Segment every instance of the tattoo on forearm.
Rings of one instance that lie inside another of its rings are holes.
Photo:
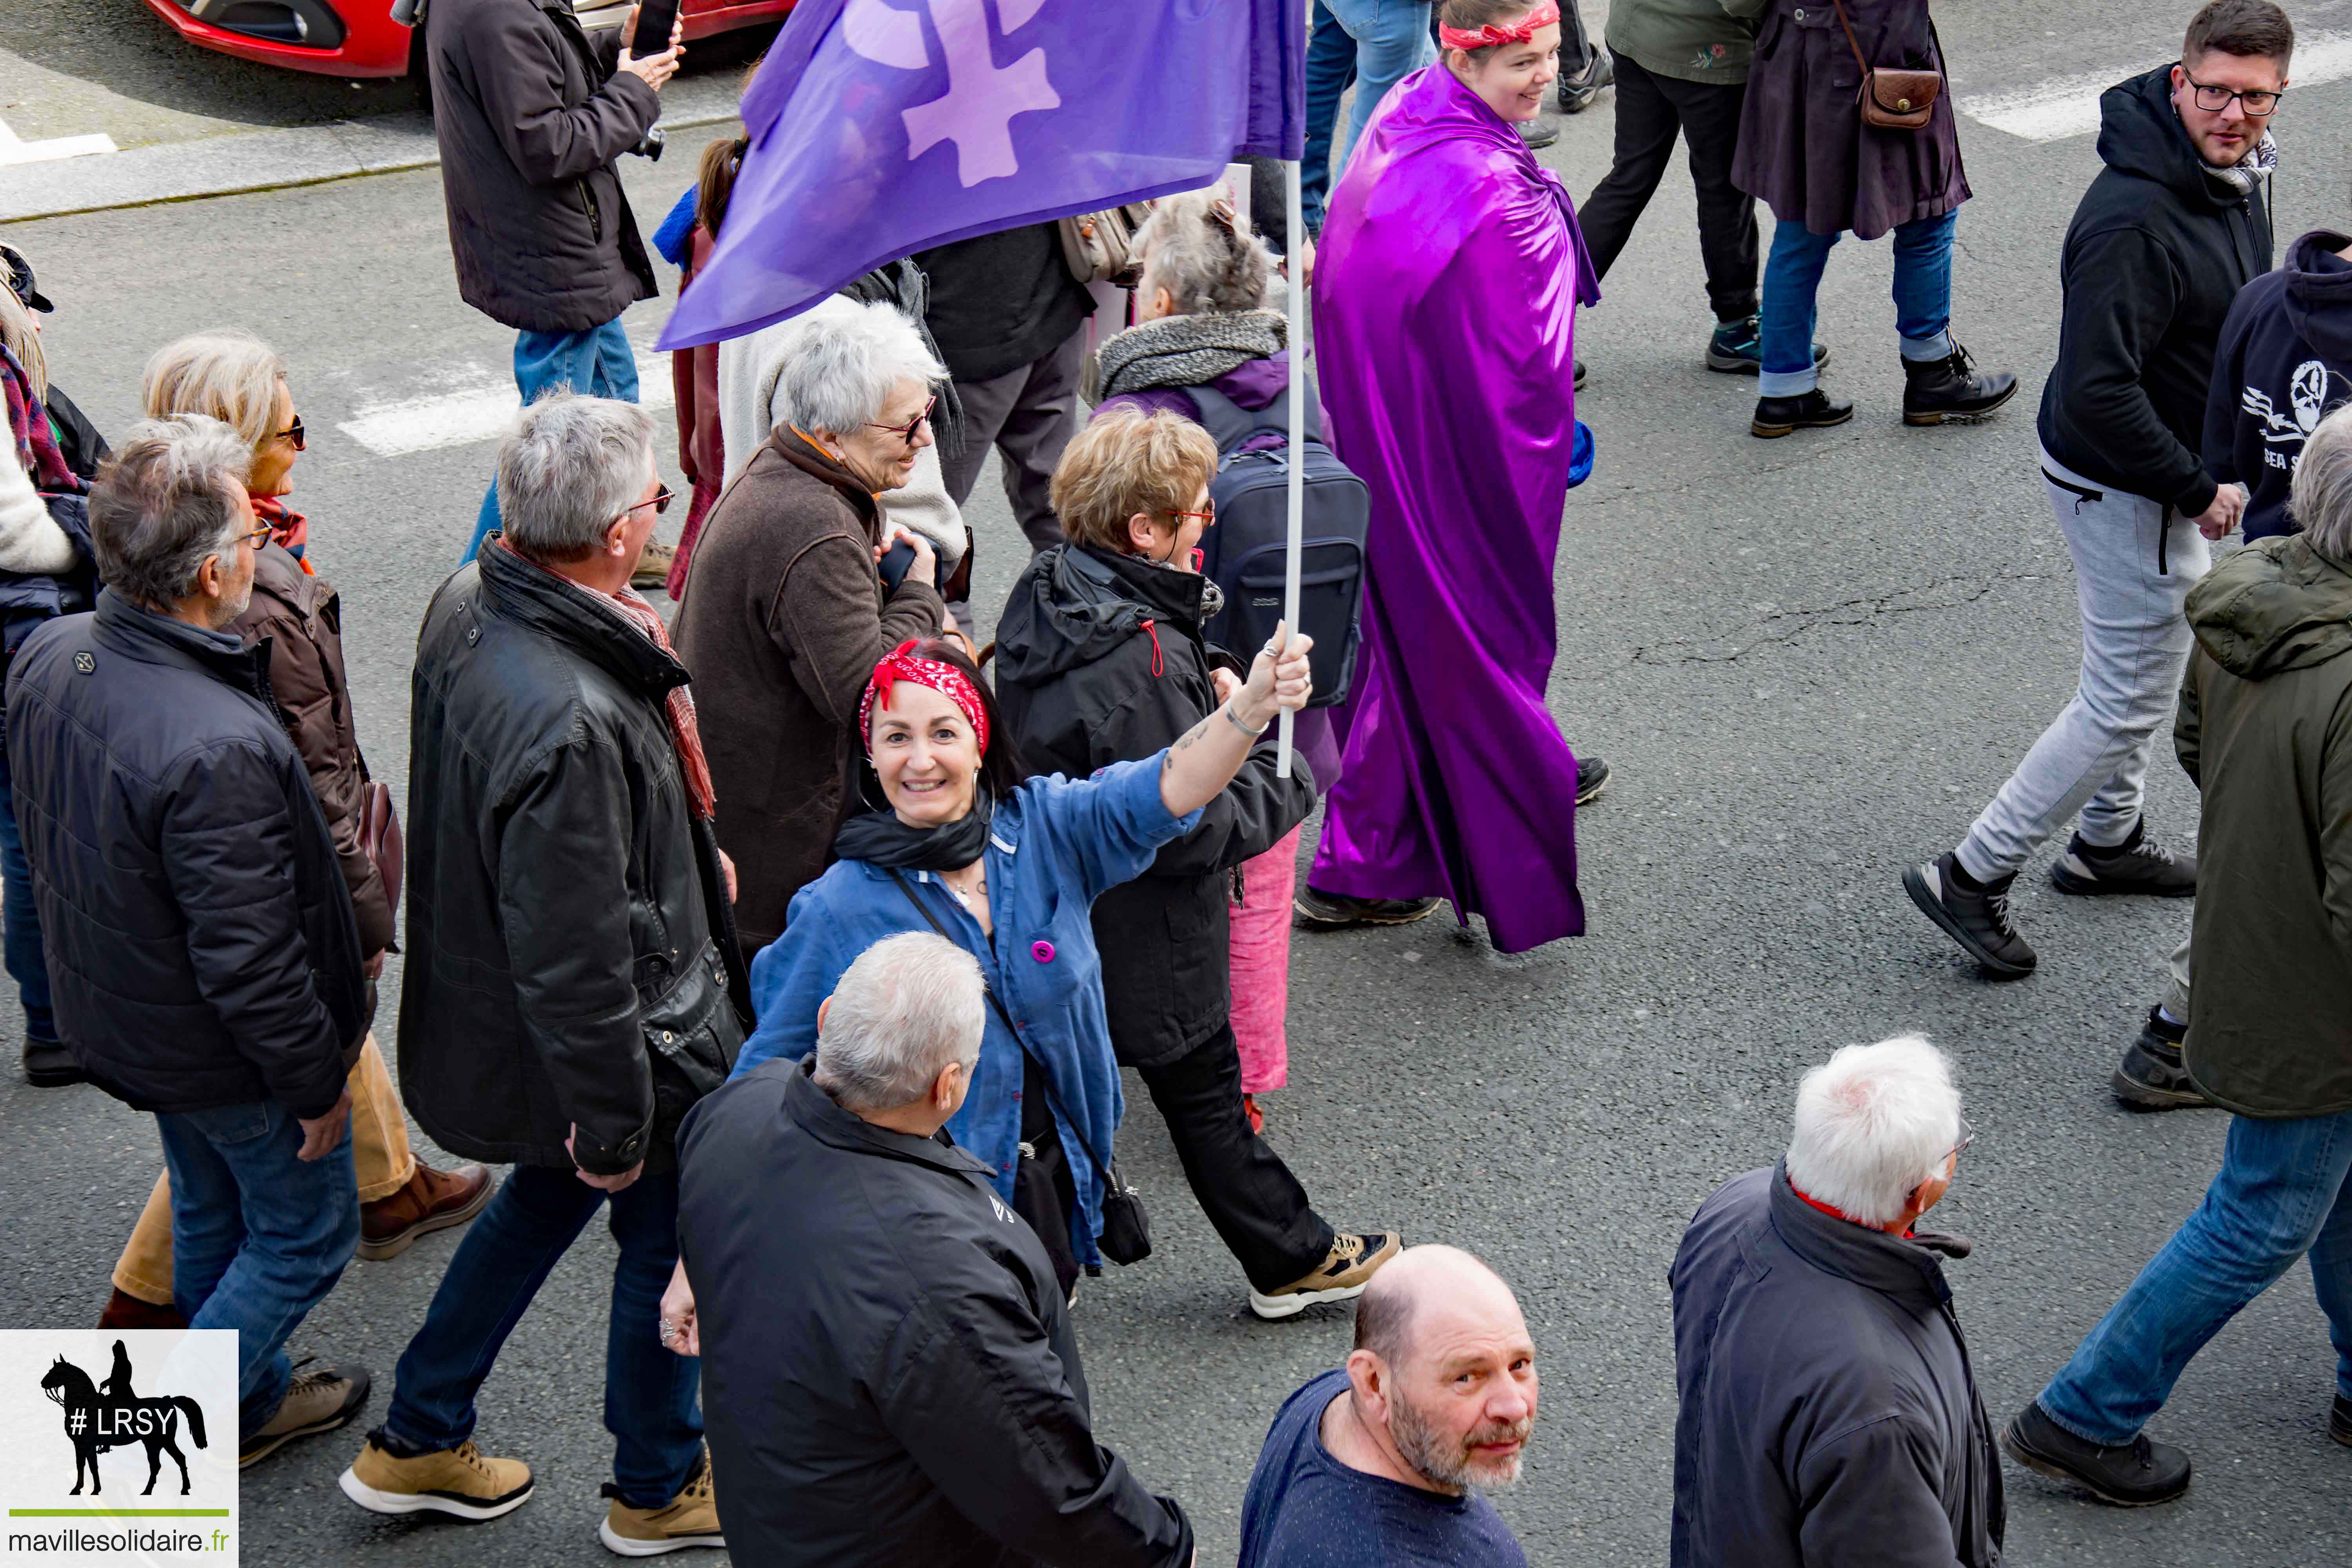
[[[1212,720],[1216,716],[1213,713],[1210,717],[1200,721],[1171,745],[1163,756],[1163,773],[1171,770],[1175,763],[1177,752],[1191,748],[1206,731]]]

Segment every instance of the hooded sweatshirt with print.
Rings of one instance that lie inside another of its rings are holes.
[[[2352,237],[2320,229],[2297,237],[2283,268],[2257,278],[2240,291],[2221,331],[2206,411],[2204,457],[2208,470],[2219,481],[2241,483],[2250,491],[2243,524],[2246,541],[2296,531],[2285,511],[2292,479],[2307,437],[2325,415],[2352,396],[2352,261],[2338,254],[2352,248]]]
[[[2231,174],[2206,165],[2172,107],[2168,65],[2115,86],[2103,94],[2098,153],[2105,165],[2078,204],[2062,253],[2063,310],[2058,356],[2044,387],[2037,430],[2048,454],[2084,477],[2195,516],[2210,506],[2217,486],[2200,452],[2216,342],[2237,291],[2272,267],[2273,239],[2266,181],[2242,191]]]

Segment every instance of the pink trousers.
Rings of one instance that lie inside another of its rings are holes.
[[[1282,1088],[1286,1081],[1286,1009],[1289,948],[1297,854],[1301,829],[1295,828],[1267,852],[1244,863],[1242,869],[1244,901],[1231,911],[1230,975],[1233,1000],[1231,1024],[1238,1044],[1244,1092],[1255,1095]]]

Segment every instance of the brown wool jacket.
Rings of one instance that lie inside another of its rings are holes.
[[[876,663],[899,642],[939,633],[946,609],[935,588],[909,578],[886,599],[872,554],[880,536],[878,505],[858,480],[789,430],[779,429],[759,448],[714,508],[698,542],[675,641],[690,673],[717,796],[719,842],[736,865],[739,887],[735,915],[746,960],[780,935],[792,897],[830,863],[833,836],[848,812],[846,777],[859,746],[854,731],[858,703]]]
[[[254,589],[247,610],[226,628],[252,646],[266,637],[270,642],[268,674],[271,690],[327,819],[340,866],[352,900],[363,960],[389,949],[396,934],[394,912],[376,869],[361,847],[362,806],[369,776],[356,734],[340,636],[340,598],[331,582],[305,573],[299,560],[273,542],[256,553]]]

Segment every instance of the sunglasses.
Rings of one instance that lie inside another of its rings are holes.
[[[618,521],[646,506],[653,507],[657,516],[666,513],[674,493],[666,484],[662,484],[654,496],[627,508],[613,521]]]
[[[878,429],[898,436],[906,446],[913,447],[916,431],[929,421],[939,401],[934,395],[913,418],[901,426],[866,421],[866,427]]]
[[[296,452],[306,451],[306,435],[304,424],[299,414],[288,429],[274,433],[274,438],[289,441]]]

